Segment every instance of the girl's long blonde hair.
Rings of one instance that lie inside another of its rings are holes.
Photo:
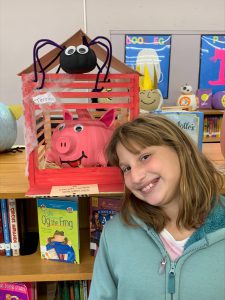
[[[116,149],[119,142],[130,152],[137,154],[137,147],[143,149],[150,146],[168,146],[175,150],[179,158],[181,173],[179,188],[180,195],[179,212],[177,220],[177,226],[187,228],[185,229],[197,228],[202,224],[204,220],[218,200],[223,184],[223,177],[214,166],[212,162],[206,158],[204,154],[200,152],[194,142],[176,125],[171,121],[161,115],[153,114],[141,115],[133,121],[129,121],[116,128],[107,147],[106,152],[110,165],[119,166],[119,160]],[[126,188],[121,213],[126,224],[132,225],[131,214],[135,215],[159,232],[164,228],[169,218],[160,207],[153,206],[137,198]]]

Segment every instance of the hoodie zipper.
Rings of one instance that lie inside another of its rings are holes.
[[[159,274],[162,275],[165,271],[165,269],[167,261],[166,256],[164,256],[161,261],[160,264],[159,270]]]
[[[171,262],[171,265],[169,273],[168,284],[168,291],[170,294],[174,294],[175,292],[175,272],[176,264],[173,262]]]
[[[168,276],[168,291],[170,294],[174,294],[175,292],[175,270],[176,266],[175,262],[171,262],[171,265]],[[165,271],[167,261],[166,256],[164,256],[161,261],[159,270],[159,274],[162,275]]]

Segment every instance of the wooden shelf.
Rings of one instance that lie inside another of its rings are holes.
[[[218,142],[216,143],[220,142],[220,138],[216,137],[218,138],[211,137],[213,138],[209,137],[204,137],[203,139],[203,143],[211,143]]]
[[[10,282],[15,281],[19,282],[30,281],[36,282],[47,281],[85,280],[91,280],[93,268],[94,258],[89,253],[89,229],[81,229],[80,235],[81,246],[80,253],[81,264],[72,264],[50,261],[41,259],[39,249],[33,255],[14,257],[10,257],[0,256],[0,282]],[[28,182],[25,176],[25,152],[21,153],[14,153],[0,154],[0,198],[24,198],[28,188]],[[218,166],[225,168],[225,162],[220,149],[220,143],[203,143],[203,153]],[[80,221],[83,222],[89,217],[81,215]],[[225,194],[225,183],[221,192]],[[80,226],[83,228],[87,228],[88,224]],[[85,201],[81,201],[83,206]]]
[[[23,282],[30,281],[28,282],[53,281],[80,280],[91,280],[93,268],[94,258],[89,253],[89,231],[82,229],[80,233],[81,243],[80,256],[81,264],[71,264],[59,262],[55,262],[41,259],[39,250],[35,253],[31,255],[14,257],[10,257],[0,256],[0,282],[9,282],[14,281],[19,282]]]
[[[220,141],[220,136],[219,131],[220,131],[218,123],[218,119],[220,118],[221,119],[223,115],[224,111],[225,110],[206,109],[200,109],[198,110],[204,113],[204,133],[206,136],[206,134],[210,136],[206,137],[203,136],[203,143],[219,143]],[[212,122],[214,123],[209,122],[210,116],[212,117]],[[214,124],[215,118],[217,118],[217,122],[215,123]],[[206,126],[208,129],[205,128]],[[215,136],[217,137],[212,137]],[[209,125],[209,129],[208,127]]]
[[[204,113],[204,115],[221,115],[223,114],[225,110],[221,110],[209,109],[199,109],[197,110]]]
[[[26,163],[25,154],[25,150],[20,153],[0,153],[0,198],[25,198],[29,188],[28,178],[25,174]],[[121,195],[123,190],[123,186],[115,187],[114,190],[112,186],[113,192],[109,192],[109,187],[102,186],[98,189],[103,191],[98,194],[103,195],[109,195],[116,196]],[[28,195],[29,198],[33,197],[37,197],[33,195]]]

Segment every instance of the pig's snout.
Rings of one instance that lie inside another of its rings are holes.
[[[72,146],[71,139],[70,139],[67,137],[59,137],[56,142],[56,148],[59,153],[64,154],[68,153],[72,148]]]

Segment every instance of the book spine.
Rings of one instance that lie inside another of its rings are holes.
[[[80,287],[79,286],[80,284],[78,280],[77,280],[75,281],[74,282],[74,290],[75,300],[80,300]]]
[[[19,241],[18,224],[17,215],[16,200],[14,199],[9,199],[7,200],[8,208],[9,226],[9,227],[11,242],[12,256],[19,256],[20,254],[20,246]]]
[[[3,233],[2,218],[1,209],[1,205],[0,207],[0,256],[5,256],[5,246]]]
[[[80,282],[80,286],[79,284],[80,290],[80,300],[84,300],[83,286],[83,284],[82,280],[78,281]]]
[[[73,281],[70,281],[69,284],[70,300],[76,300],[75,297],[73,285]]]
[[[1,199],[1,209],[2,217],[3,233],[5,245],[5,248],[6,256],[12,256],[11,252],[10,237],[9,227],[8,218],[7,204],[6,199]]]
[[[83,280],[83,290],[84,300],[88,300],[87,284],[87,281],[85,280]]]

